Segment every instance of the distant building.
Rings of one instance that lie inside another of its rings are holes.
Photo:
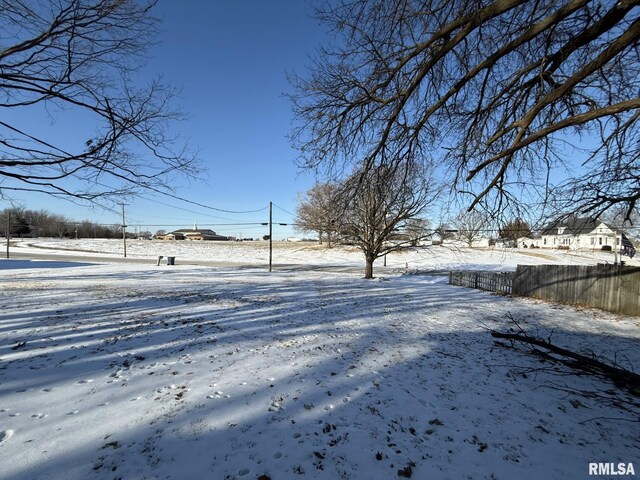
[[[491,238],[485,237],[478,237],[472,241],[472,245],[470,245],[474,248],[487,248],[491,246],[493,242]]]
[[[619,249],[624,239],[629,242],[624,232],[602,221],[585,218],[570,217],[569,219],[553,222],[542,229],[539,236],[532,238],[519,238],[517,243],[520,248],[524,247],[579,250],[600,250],[604,249],[612,250],[616,247]]]
[[[219,235],[216,232],[209,229],[199,229],[195,225],[193,229],[181,229],[161,235],[156,235],[155,238],[159,240],[180,240],[203,241],[228,241],[230,237]]]
[[[218,235],[216,232],[209,229],[199,229],[196,228],[192,229],[180,229],[170,233],[177,236],[182,236],[184,240],[201,241],[227,241],[229,238],[225,236]]]
[[[181,234],[174,234],[172,231],[171,233],[159,234],[154,235],[153,239],[160,240],[183,240],[185,239],[183,235]]]

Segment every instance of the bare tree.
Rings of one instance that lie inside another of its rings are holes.
[[[434,230],[435,235],[439,237],[441,242],[443,243],[447,240],[455,239],[456,234],[456,230],[452,226],[445,222],[441,222]]]
[[[331,183],[323,183],[314,185],[304,196],[299,197],[296,212],[295,227],[298,231],[305,232],[317,232],[319,237],[320,244],[322,244],[324,235],[326,236],[328,247],[331,247],[333,237],[336,231],[338,198],[338,189],[336,185]]]
[[[409,235],[412,246],[417,246],[425,237],[429,236],[429,220],[422,218],[415,217],[417,218],[411,218],[405,222],[404,227],[404,231]]]
[[[183,142],[169,132],[170,123],[182,116],[169,104],[174,92],[156,80],[144,87],[134,80],[133,73],[143,65],[145,51],[152,43],[158,20],[150,14],[156,0],[53,0],[45,2],[34,0],[0,0],[0,28],[3,39],[0,49],[0,146],[0,197],[18,191],[35,191],[78,200],[96,201],[142,188],[165,189],[167,180],[175,171],[192,175],[195,159]],[[74,117],[76,123],[93,127],[90,137],[77,138],[74,144],[60,141],[55,134],[20,120],[20,111],[36,112],[55,123],[56,119]]]
[[[638,225],[640,222],[640,205],[634,209],[630,214],[626,208],[619,206],[612,208],[604,215],[600,217],[600,220],[620,228],[628,227],[632,225]]]
[[[547,197],[549,191],[547,169],[568,164],[566,142],[575,137],[579,148],[583,136],[593,140],[594,147],[585,151],[582,159],[574,152],[577,162],[585,161],[586,171],[569,164],[575,175],[555,190],[572,208],[597,214],[614,204],[623,204],[629,213],[640,197],[640,97],[640,11],[635,0],[608,2],[600,0],[485,0],[342,0],[324,3],[328,6],[317,15],[342,36],[337,47],[321,50],[308,77],[294,77],[292,99],[298,125],[292,136],[304,166],[332,173],[359,158],[366,170],[411,158],[419,160],[427,154],[445,150],[440,159],[451,173],[453,189],[470,195],[470,208],[482,202],[500,212],[515,198]]]
[[[51,220],[50,227],[52,230],[52,234],[60,238],[64,238],[65,236],[70,234],[72,227],[70,220],[61,215],[55,214]]]
[[[20,208],[18,210],[26,225],[30,234],[35,237],[52,237],[56,236],[61,237],[73,235],[77,232],[78,238],[115,238],[121,235],[120,226],[99,224],[89,220],[76,221],[68,218],[60,214],[51,213],[45,210],[34,211]]]
[[[476,241],[484,235],[489,223],[487,216],[480,212],[475,210],[471,211],[463,211],[458,214],[453,221],[453,225],[458,232],[459,239],[466,242],[470,248],[472,247],[474,242]]]
[[[390,241],[399,226],[410,219],[417,217],[429,203],[436,198],[437,193],[433,182],[429,180],[420,172],[406,164],[397,169],[384,166],[367,171],[357,172],[344,182],[341,189],[342,211],[338,218],[340,235],[347,241],[356,244],[363,252],[365,259],[365,278],[369,279],[373,278],[373,264],[376,259],[390,252],[405,247],[406,243]]]
[[[499,237],[516,243],[519,238],[525,237],[532,238],[532,232],[530,227],[528,223],[520,218],[516,218],[508,222],[499,229]]]

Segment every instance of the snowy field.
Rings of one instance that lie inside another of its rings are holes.
[[[61,260],[0,260],[0,479],[21,479],[357,479],[587,479],[589,462],[633,462],[637,476],[640,472],[640,420],[637,400],[604,379],[576,375],[567,367],[543,362],[522,349],[497,346],[487,329],[509,330],[508,313],[526,330],[577,352],[595,352],[629,369],[640,369],[640,319],[593,310],[506,297],[447,285],[445,276],[411,273],[452,268],[511,270],[518,263],[595,263],[593,258],[542,251],[519,253],[459,249],[420,251],[389,257],[389,268],[376,268],[377,279],[366,282],[357,271],[281,269],[273,273],[254,267],[221,267],[180,264],[181,259],[260,264],[266,256],[264,244],[226,244],[195,253],[186,249],[209,247],[175,243],[177,266]],[[297,265],[362,265],[357,251],[280,244],[274,253],[275,263]],[[130,254],[144,258],[170,254],[154,242],[130,242]],[[85,255],[119,254],[117,242],[81,242]],[[21,251],[35,251],[27,243],[48,247],[51,254],[79,246],[77,242],[25,241]]]
[[[515,270],[517,264],[534,265],[543,263],[552,264],[580,264],[613,263],[614,255],[610,252],[576,252],[540,249],[506,249],[502,248],[470,249],[454,243],[443,246],[430,246],[392,253],[387,256],[387,270],[453,270],[464,269],[487,270]],[[127,240],[127,257],[134,259],[149,259],[150,263],[157,262],[157,256],[175,256],[178,263],[194,263],[203,262],[258,266],[268,264],[269,254],[268,242],[212,242]],[[365,268],[362,253],[355,247],[329,248],[315,244],[299,243],[273,242],[273,261],[274,265],[295,266],[342,267]],[[123,240],[80,240],[26,239],[16,242],[12,249],[15,254],[36,252],[40,254],[58,255],[111,256],[115,258],[123,256]],[[640,265],[640,259],[622,258],[630,265]],[[381,267],[384,263],[382,257],[375,262],[374,268]]]

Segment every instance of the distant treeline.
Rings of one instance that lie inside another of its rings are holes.
[[[13,207],[0,211],[0,235],[4,236],[9,235],[15,237],[45,237],[68,238],[122,238],[122,230],[120,225],[107,225],[94,223],[88,220],[76,221],[59,214],[55,214],[42,210],[36,211]]]

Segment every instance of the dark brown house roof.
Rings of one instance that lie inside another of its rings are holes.
[[[568,235],[576,235],[587,234],[593,231],[600,223],[604,223],[598,220],[587,218],[569,217],[568,219],[558,220],[544,227],[542,231],[542,235],[554,235],[558,233],[558,229],[565,227],[563,234]],[[605,223],[606,226],[614,230],[614,228]]]
[[[182,236],[186,238],[191,237],[201,237],[208,240],[228,240],[228,237],[219,235],[214,231],[210,229],[180,229],[169,233]]]

